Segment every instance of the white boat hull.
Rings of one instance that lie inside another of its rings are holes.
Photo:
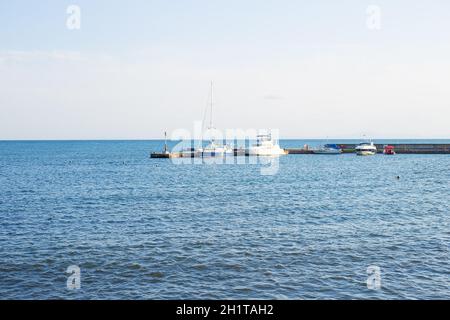
[[[342,153],[342,151],[340,150],[313,150],[314,155],[315,154],[332,155],[338,155]]]
[[[285,155],[287,154],[285,150],[280,148],[265,148],[257,147],[253,147],[249,149],[249,155],[252,156],[276,156]]]
[[[359,156],[369,156],[376,155],[376,151],[370,150],[361,150],[356,152],[356,154]]]
[[[223,157],[225,154],[226,153],[222,150],[206,151],[206,150],[202,152],[202,157]]]

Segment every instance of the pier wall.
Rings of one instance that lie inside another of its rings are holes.
[[[397,154],[450,154],[450,144],[389,144],[394,147]],[[356,145],[354,144],[340,144],[339,146],[346,152],[354,152]],[[382,153],[385,145],[381,144],[375,144],[377,148],[379,153]]]
[[[394,147],[397,154],[450,154],[450,144],[389,144]],[[151,158],[177,158],[184,156],[180,153],[160,153],[156,152],[151,154]],[[286,150],[288,154],[314,154],[311,149],[301,148],[288,148],[284,150]],[[341,144],[337,144],[343,151],[343,153],[354,153],[355,151],[356,144]],[[238,149],[234,149],[234,156],[248,156],[247,150]],[[378,153],[383,153],[385,145],[381,144],[375,144],[378,150]],[[192,157],[196,157],[193,154]]]
[[[394,146],[396,154],[450,154],[450,144],[388,144]],[[301,148],[289,148],[285,150],[287,150],[289,154],[313,154],[312,150]],[[336,143],[342,149],[344,153],[354,153],[355,151],[356,144],[342,144]],[[383,153],[385,145],[383,144],[375,144],[377,148],[379,153]]]

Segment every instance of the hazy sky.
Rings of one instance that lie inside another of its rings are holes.
[[[282,138],[359,138],[364,134],[376,138],[448,138],[450,134],[450,0],[345,1],[221,0],[120,1],[0,0],[0,139],[132,139],[161,138],[165,129],[169,132],[179,128],[191,129],[195,120],[202,120],[211,79],[215,84],[214,124],[218,128],[278,128]],[[66,25],[69,16],[66,11],[72,3],[81,8],[81,30],[69,30]],[[368,28],[368,5],[377,5],[381,10],[380,29]]]

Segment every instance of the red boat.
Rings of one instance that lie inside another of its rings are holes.
[[[395,149],[395,147],[394,146],[386,145],[384,148],[384,152],[382,152],[386,155],[394,155],[396,154]]]

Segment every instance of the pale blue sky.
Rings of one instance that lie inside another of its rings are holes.
[[[74,139],[159,138],[164,130],[172,131],[178,128],[192,128],[193,121],[202,119],[210,80],[214,80],[216,89],[215,126],[219,128],[278,128],[282,137],[315,138],[327,137],[357,138],[365,134],[377,138],[449,137],[450,110],[450,2],[442,0],[420,1],[365,1],[359,0],[329,1],[229,1],[136,1],[50,1],[0,0],[0,139]],[[66,27],[66,9],[71,3],[81,7],[81,30],[70,31]],[[369,30],[366,25],[368,5],[378,5],[381,10],[381,31]]]

